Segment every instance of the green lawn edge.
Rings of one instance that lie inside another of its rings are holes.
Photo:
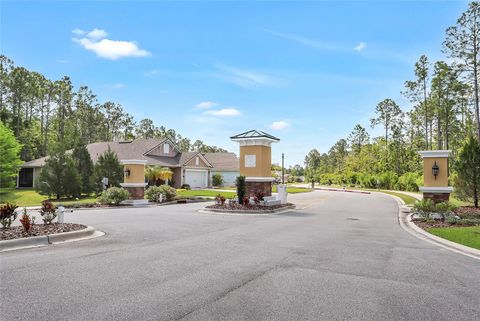
[[[480,250],[480,226],[474,226],[470,227],[460,227],[438,228],[428,228],[427,231],[432,234],[450,241],[457,243]]]

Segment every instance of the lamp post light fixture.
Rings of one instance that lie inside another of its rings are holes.
[[[432,167],[432,173],[434,176],[435,180],[436,180],[439,173],[439,167],[436,161],[435,161],[433,166]]]
[[[129,177],[130,175],[130,169],[126,168],[128,169],[125,169],[124,173],[126,177]]]

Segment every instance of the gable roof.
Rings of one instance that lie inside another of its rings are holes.
[[[239,171],[239,162],[234,153],[210,153],[188,152],[178,153],[175,157],[148,155],[149,152],[168,140],[174,146],[170,139],[166,138],[160,139],[138,139],[126,142],[99,142],[86,145],[93,162],[97,161],[100,155],[104,153],[110,145],[111,150],[115,152],[120,160],[132,160],[130,159],[146,160],[148,165],[155,165],[169,167],[181,167],[198,154],[205,163],[217,171],[217,167],[227,170]],[[44,157],[23,163],[22,167],[26,168],[37,167],[43,167],[48,157]],[[71,153],[71,149],[67,152]]]
[[[252,130],[230,137],[232,139],[241,139],[260,138],[265,138],[270,139],[276,141],[280,141],[280,139],[263,131],[259,130]]]

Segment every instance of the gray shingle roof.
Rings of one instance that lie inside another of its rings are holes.
[[[139,139],[128,142],[99,142],[86,145],[93,161],[96,162],[99,156],[105,152],[110,145],[111,150],[115,152],[120,160],[130,160],[135,159],[146,160],[148,165],[156,165],[168,167],[180,167],[197,154],[197,152],[186,152],[180,153],[173,157],[146,155],[144,154],[164,142],[167,139]],[[217,165],[222,170],[239,170],[239,162],[234,153],[209,153],[203,154],[216,170]],[[44,166],[47,157],[44,157],[24,163],[21,167],[40,167]]]
[[[209,162],[213,165],[213,169],[217,171],[239,171],[239,158],[233,153],[228,152],[226,153],[204,153],[205,158],[209,160]]]
[[[232,139],[239,139],[258,138],[266,138],[271,139],[276,141],[280,141],[280,139],[263,131],[259,130],[252,130],[230,137]]]

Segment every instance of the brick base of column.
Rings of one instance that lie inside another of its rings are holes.
[[[133,200],[140,199],[144,199],[144,195],[145,189],[144,187],[124,187],[129,193],[130,194],[129,199]]]
[[[447,201],[449,201],[449,199],[450,193],[430,193],[424,192],[423,195],[423,199],[429,199],[433,201],[435,203],[439,203]]]
[[[272,183],[270,182],[248,182],[247,180],[246,185],[246,192],[247,196],[252,197],[259,193],[263,193],[265,197],[266,196],[271,196],[272,194]]]

